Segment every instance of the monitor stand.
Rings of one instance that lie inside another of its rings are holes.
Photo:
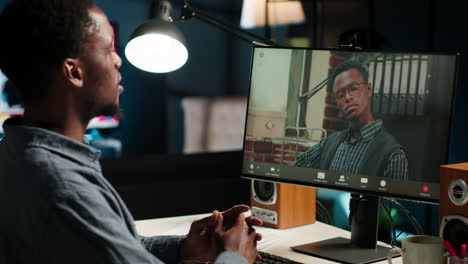
[[[364,196],[357,194],[352,194],[350,204],[351,235],[351,239],[338,237],[313,243],[304,244],[292,247],[294,251],[330,260],[337,261],[341,263],[356,264],[372,263],[386,259],[390,248],[377,245],[378,219],[379,197],[375,196]]]

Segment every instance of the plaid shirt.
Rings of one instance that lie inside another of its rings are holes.
[[[349,141],[353,134],[350,128],[346,131],[346,135],[338,148],[328,169],[336,171],[352,173],[358,173],[358,169],[363,156],[366,152],[370,143],[383,126],[381,120],[377,120],[364,126],[354,135],[355,142],[351,143]],[[405,153],[402,149],[398,149],[391,154],[384,170],[383,177],[408,180],[408,161]],[[308,150],[300,156],[298,158],[294,164],[301,167],[319,168],[320,156],[323,150],[324,144],[327,139],[322,139],[319,143]]]

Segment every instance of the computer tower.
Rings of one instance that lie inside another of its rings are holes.
[[[256,180],[251,180],[251,197],[252,215],[257,217],[263,220],[265,226],[280,229],[285,229],[314,223],[316,219],[316,188],[293,185],[268,182]]]
[[[468,163],[458,163],[460,164],[443,165],[440,169],[440,236],[449,241],[456,252],[459,250],[461,245],[468,243],[468,167]]]

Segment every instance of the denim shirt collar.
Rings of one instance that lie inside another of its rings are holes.
[[[15,116],[5,121],[3,126],[5,134],[4,140],[10,137],[16,142],[24,142],[24,147],[37,147],[46,149],[58,153],[63,156],[74,159],[85,164],[94,163],[99,159],[101,152],[91,147],[86,137],[83,138],[83,142],[79,142],[70,138],[49,130],[41,128],[21,125],[23,119],[19,116]]]

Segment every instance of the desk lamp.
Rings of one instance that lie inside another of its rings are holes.
[[[182,8],[180,17],[174,20],[171,15],[172,7],[169,1],[165,0],[155,0],[155,10],[153,18],[138,27],[132,34],[130,39],[125,48],[125,54],[127,58],[134,66],[145,71],[156,73],[164,73],[176,70],[183,66],[189,57],[186,40],[181,32],[175,25],[175,23],[185,22],[191,18],[195,17],[226,32],[230,33],[243,40],[252,44],[274,46],[278,46],[278,44],[266,38],[262,37],[240,28],[229,25],[213,17],[190,6],[186,1]],[[248,13],[244,3],[243,13]],[[248,28],[254,24],[245,22]],[[282,1],[285,2],[299,2],[297,1]],[[257,40],[261,42],[253,41],[252,39]]]

